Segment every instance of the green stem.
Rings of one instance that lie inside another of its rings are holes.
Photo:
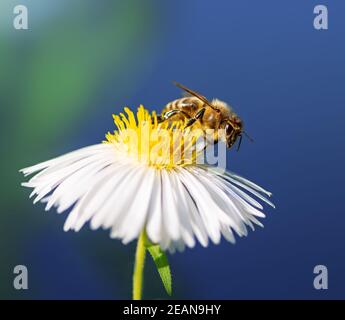
[[[146,249],[145,245],[146,237],[145,231],[143,230],[140,235],[138,239],[137,244],[135,256],[135,261],[133,277],[133,300],[141,300],[142,296],[143,278],[143,274],[145,261]]]

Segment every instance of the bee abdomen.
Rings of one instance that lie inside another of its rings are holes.
[[[163,114],[168,111],[173,110],[182,110],[188,113],[191,112],[196,111],[194,110],[198,109],[198,102],[194,99],[191,97],[186,97],[184,98],[180,98],[168,103],[165,107],[162,112]]]

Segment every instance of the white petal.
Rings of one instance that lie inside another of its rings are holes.
[[[105,229],[111,228],[120,216],[126,213],[127,208],[128,208],[135,193],[138,181],[136,175],[140,168],[133,167],[129,165],[122,170],[117,170],[111,179],[109,184],[105,185],[102,192],[104,192],[104,199],[95,195],[95,199],[99,207],[91,221],[91,226],[94,230],[101,226]]]
[[[188,189],[194,200],[206,228],[208,234],[211,240],[215,243],[219,243],[220,239],[220,224],[218,214],[219,216],[219,209],[217,205],[210,197],[204,185],[203,185],[197,180],[193,174],[186,169],[180,169],[180,178]]]
[[[143,168],[141,175],[141,180],[140,185],[138,189],[136,189],[136,195],[131,203],[125,218],[123,221],[119,231],[120,237],[123,238],[123,243],[127,243],[138,237],[141,231],[143,230],[146,219],[151,198],[151,195],[154,183],[155,170],[150,168]]]
[[[228,224],[225,220],[222,224],[230,226],[240,235],[247,235],[247,231],[245,226],[242,221],[246,219],[244,217],[235,203],[232,198],[226,196],[222,189],[221,189],[211,180],[206,176],[204,172],[199,172],[198,176],[202,183],[208,186],[208,191],[211,196],[213,201],[220,207],[222,211],[226,213],[230,219]]]
[[[98,173],[90,177],[89,181],[83,184],[87,187],[87,190],[80,199],[77,206],[75,206],[71,212],[65,225],[65,230],[72,229],[77,231],[90,219],[97,214],[101,206],[112,198],[111,190],[108,186],[116,184],[121,178],[124,175],[128,172],[129,168],[126,167],[127,170],[122,166],[118,164],[112,164]]]
[[[158,169],[134,162],[124,156],[111,144],[100,144],[80,149],[48,161],[20,170],[26,175],[37,173],[28,181],[21,185],[34,188],[30,196],[36,196],[34,202],[40,201],[46,203],[46,211],[55,206],[59,214],[74,205],[64,225],[64,230],[73,229],[77,232],[89,220],[92,229],[101,227],[105,229],[111,228],[111,237],[121,239],[124,244],[138,237],[141,231],[145,228],[148,236],[151,241],[160,245],[163,250],[176,251],[183,251],[186,246],[191,247],[195,246],[195,238],[204,246],[208,245],[209,237],[213,243],[219,243],[221,235],[230,242],[235,243],[234,231],[240,236],[247,235],[247,225],[254,230],[254,225],[263,226],[257,217],[263,218],[262,206],[254,197],[274,206],[266,197],[272,194],[250,181],[232,173],[223,174],[213,168],[206,166],[195,166],[177,167],[173,169]]]
[[[177,204],[174,195],[173,187],[171,183],[171,179],[166,171],[167,170],[162,170],[162,193],[163,199],[162,203],[163,203],[162,209],[163,223],[165,230],[172,240],[175,241],[180,238],[180,230]]]
[[[90,181],[95,175],[99,175],[99,172],[109,165],[113,163],[113,160],[109,158],[105,158],[97,161],[78,170],[68,177],[55,189],[53,193],[50,197],[45,210],[49,210],[53,204],[58,203],[58,212],[61,212],[65,210],[78,200],[90,187]]]
[[[188,247],[194,247],[195,243],[191,221],[191,217],[189,213],[189,208],[188,204],[186,200],[185,192],[181,183],[178,178],[178,174],[174,169],[169,172],[172,189],[174,196],[175,202],[177,205],[177,213],[179,218],[180,224],[180,230],[181,238]]]
[[[41,170],[49,167],[52,168],[52,167],[76,161],[86,156],[91,155],[101,150],[110,149],[112,146],[109,144],[98,144],[86,147],[68,153],[53,159],[37,164],[36,165],[18,170],[26,176]],[[42,171],[42,175],[43,173],[45,171]]]
[[[152,193],[152,197],[150,203],[147,221],[147,225],[146,229],[149,239],[154,243],[160,243],[162,238],[162,184],[161,171],[156,169],[155,174],[153,188]]]

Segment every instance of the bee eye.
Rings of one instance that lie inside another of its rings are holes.
[[[226,135],[230,135],[232,133],[233,129],[233,128],[228,122],[225,127]]]

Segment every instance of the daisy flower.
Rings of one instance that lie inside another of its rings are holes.
[[[164,255],[164,251],[181,251],[186,247],[194,247],[197,241],[205,248],[211,242],[218,244],[222,236],[231,243],[235,243],[235,234],[241,237],[247,235],[247,226],[254,230],[254,225],[263,226],[257,218],[264,218],[263,208],[258,200],[274,206],[268,199],[272,194],[254,183],[236,174],[222,171],[214,167],[200,163],[205,146],[202,129],[185,128],[185,124],[181,121],[158,123],[156,113],[151,114],[141,105],[136,115],[128,108],[124,109],[125,113],[113,116],[117,130],[106,134],[106,140],[99,144],[88,146],[47,161],[19,170],[26,176],[34,174],[30,180],[21,184],[34,190],[29,196],[34,198],[34,203],[41,202],[45,203],[45,211],[55,207],[59,214],[71,208],[64,226],[64,231],[73,230],[78,231],[89,221],[92,229],[110,229],[110,237],[121,239],[124,244],[138,238],[134,283],[134,298],[141,298],[142,271],[145,255],[145,247],[158,246],[158,255]],[[150,252],[155,259],[153,247]]]

